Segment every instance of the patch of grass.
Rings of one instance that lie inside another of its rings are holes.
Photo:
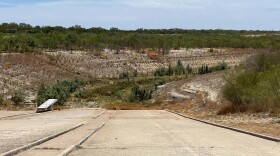
[[[263,112],[267,110],[267,108],[263,107],[262,107],[259,105],[235,105],[229,104],[224,106],[216,113],[219,115],[231,114],[238,113],[242,113],[249,112],[256,113]]]

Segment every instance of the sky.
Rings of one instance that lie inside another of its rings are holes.
[[[121,29],[132,30],[139,28],[156,29],[171,28],[194,29],[225,29],[248,30],[280,30],[280,0],[0,0],[0,23],[7,22],[27,23],[33,25],[48,26],[62,26],[67,27],[75,25],[80,25],[87,28],[94,27],[100,27],[107,28],[116,27]]]

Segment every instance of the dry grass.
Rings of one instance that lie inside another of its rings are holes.
[[[243,113],[247,112],[252,113],[258,113],[267,111],[267,109],[265,109],[265,108],[258,105],[226,105],[228,106],[224,106],[218,111],[217,115],[222,115],[238,113]]]

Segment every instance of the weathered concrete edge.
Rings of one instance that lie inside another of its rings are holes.
[[[9,118],[19,117],[23,117],[32,115],[36,115],[36,113],[27,113],[25,114],[21,114],[13,115],[2,117],[1,116],[0,120],[7,120]]]
[[[56,111],[47,111],[49,112],[35,113],[36,112],[32,113],[20,114],[8,116],[2,117],[1,116],[0,120],[13,120],[24,117],[37,116],[38,115],[45,114],[49,113],[54,112]],[[9,119],[10,118],[12,119]]]
[[[234,131],[246,134],[257,137],[268,140],[278,142],[280,142],[280,138],[278,138],[270,136],[260,134],[256,133],[243,130],[231,127],[218,124],[210,122],[203,120],[188,116],[182,114],[175,111],[168,110],[164,110],[166,111],[183,117],[193,120],[207,124],[218,127],[231,130]]]
[[[82,123],[78,125],[71,128],[50,136],[44,138],[36,141],[27,145],[14,149],[2,154],[0,154],[0,156],[12,156],[20,153],[21,152],[25,151],[32,148],[32,147],[37,146],[52,139],[64,134],[80,127],[84,125],[86,123]]]
[[[116,109],[114,112],[110,117],[111,120],[115,115],[117,111]]]
[[[105,123],[102,123],[99,127],[95,129],[89,134],[81,140],[75,144],[70,146],[70,147],[66,149],[60,154],[57,156],[66,156],[70,154],[72,152],[78,147],[84,143],[89,138],[95,133],[103,127],[105,126]]]
[[[92,118],[96,118],[100,116],[108,110],[105,110],[95,116]]]

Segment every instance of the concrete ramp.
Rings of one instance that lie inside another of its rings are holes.
[[[172,98],[177,99],[190,99],[191,97],[187,95],[180,94],[174,91],[173,90],[170,94]]]
[[[50,99],[48,100],[44,103],[38,107],[36,112],[38,113],[42,112],[51,111],[52,110],[52,106],[59,100],[56,99]]]

